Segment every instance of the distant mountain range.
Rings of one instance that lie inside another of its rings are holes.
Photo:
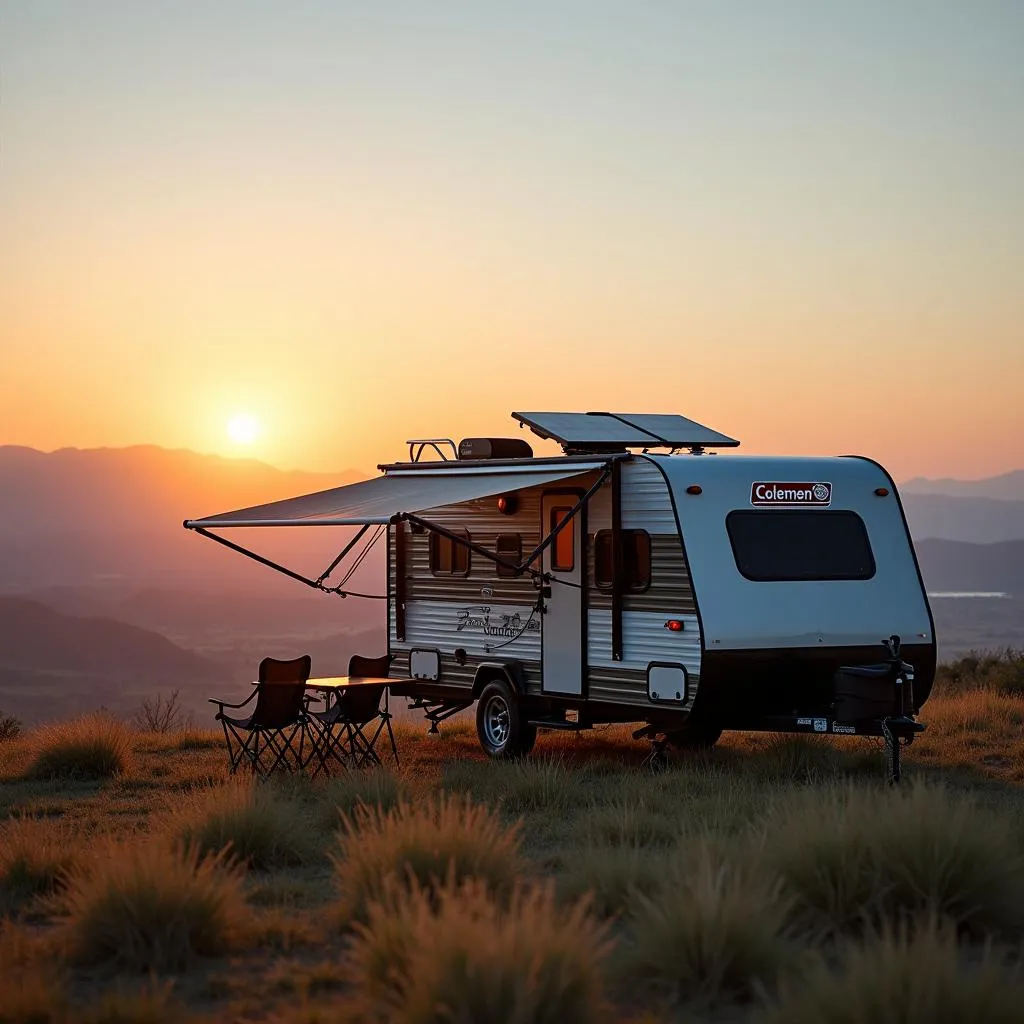
[[[48,454],[24,447],[0,446],[0,591],[16,592],[50,586],[183,586],[191,590],[262,587],[263,594],[295,594],[295,586],[254,563],[183,530],[182,520],[354,482],[366,475],[354,470],[331,474],[282,471],[254,460],[237,460],[151,446],[92,450],[62,449]],[[344,530],[250,531],[236,539],[315,577],[344,543]]]
[[[998,476],[976,480],[958,480],[949,478],[933,479],[917,477],[900,484],[900,490],[903,495],[912,494],[943,495],[953,497],[968,497],[994,499],[1004,501],[1024,501],[1024,470],[1016,470]]]
[[[0,597],[0,668],[111,674],[133,679],[143,676],[151,679],[213,679],[223,674],[222,668],[213,662],[180,647],[157,633],[110,619],[64,615],[37,601],[21,598]]]
[[[283,471],[254,460],[231,459],[151,446],[88,450],[66,449],[45,453],[22,447],[0,446],[0,593],[49,593],[55,606],[80,614],[91,610],[143,626],[159,626],[173,636],[187,629],[183,623],[215,615],[226,591],[243,594],[248,621],[274,619],[274,601],[292,619],[292,602],[318,597],[285,578],[182,529],[181,520],[345,484],[366,476],[355,469],[332,474]],[[1024,469],[985,480],[970,481],[913,479],[900,487],[909,522],[918,547],[932,539],[984,545],[1024,540]],[[314,528],[302,530],[240,530],[231,537],[311,576],[317,576],[345,542],[345,530]],[[1014,558],[1002,553],[932,545],[927,551],[928,574],[946,586],[968,588],[956,578],[988,579],[984,589],[1010,589],[1024,594],[1024,579]],[[347,601],[344,616],[324,605],[307,606],[300,617],[338,614],[346,629],[370,628],[379,621],[379,609]],[[369,593],[380,591],[384,551],[373,551],[354,583]],[[196,598],[199,593],[219,596],[205,605]],[[72,589],[61,597],[54,588]]]

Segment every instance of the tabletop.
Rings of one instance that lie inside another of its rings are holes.
[[[408,679],[370,676],[336,676],[332,677],[313,677],[308,679],[306,685],[309,688],[323,690],[336,690],[359,686],[379,686],[412,681]]]

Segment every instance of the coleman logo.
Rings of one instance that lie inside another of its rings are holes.
[[[754,482],[751,487],[751,505],[756,506],[770,506],[793,505],[827,507],[831,504],[832,486],[830,482]]]

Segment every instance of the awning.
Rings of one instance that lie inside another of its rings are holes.
[[[505,468],[500,472],[475,468],[413,470],[388,474],[377,478],[323,491],[185,522],[185,527],[191,529],[279,526],[341,526],[387,524],[398,514],[422,512],[437,507],[568,480],[604,467],[606,461],[595,461],[591,463],[573,462],[569,464],[540,467]]]

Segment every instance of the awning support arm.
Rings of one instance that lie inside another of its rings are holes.
[[[609,463],[604,468],[600,476],[590,488],[565,515],[562,519],[541,542],[535,550],[521,563],[520,570],[526,569],[553,543],[555,538],[568,524],[572,519],[606,482],[611,474],[613,463]]]
[[[342,597],[352,596],[369,599],[386,600],[386,595],[372,595],[324,587],[322,582],[308,578],[244,547],[217,535],[202,527],[196,526],[190,526],[195,532],[235,551],[310,587],[324,592],[335,593]]]
[[[369,524],[363,524],[355,535],[317,579],[316,583],[321,584],[330,576],[333,571],[365,534],[369,528]]]

